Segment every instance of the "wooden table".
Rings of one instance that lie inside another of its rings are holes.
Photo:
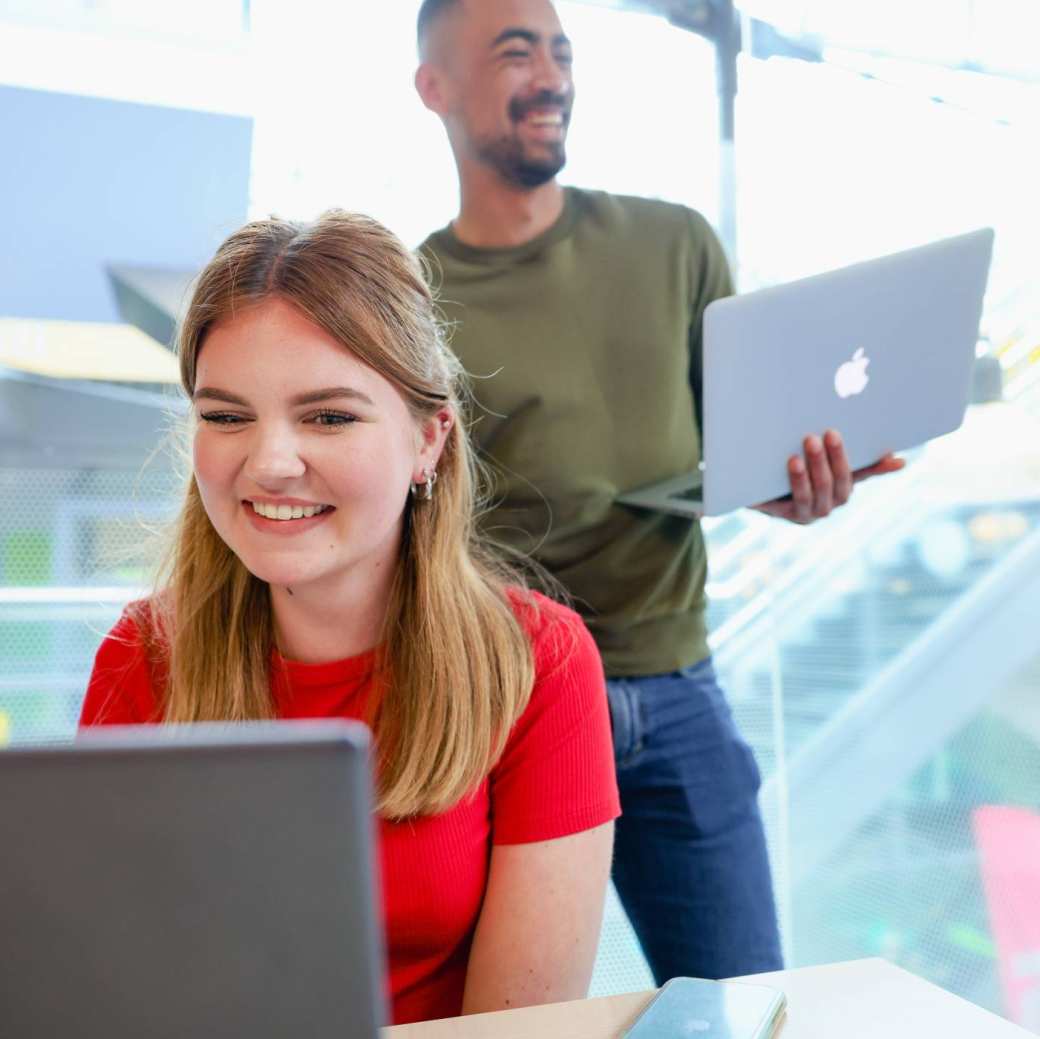
[[[787,1017],[779,1039],[1028,1039],[1033,1034],[878,958],[763,974],[745,979],[779,987],[788,995]],[[617,1039],[654,993],[644,992],[388,1028],[383,1031],[383,1039]]]

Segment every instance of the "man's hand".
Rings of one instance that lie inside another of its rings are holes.
[[[761,512],[801,524],[807,524],[829,515],[832,510],[845,504],[850,498],[854,484],[871,477],[899,471],[905,466],[905,461],[889,453],[875,464],[855,471],[851,471],[841,435],[835,430],[827,430],[823,437],[809,436],[804,439],[804,459],[796,455],[787,460],[791,490],[789,496],[755,506]]]

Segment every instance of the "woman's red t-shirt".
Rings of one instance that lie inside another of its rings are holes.
[[[503,755],[474,794],[443,813],[396,822],[379,820],[384,919],[393,1017],[395,1024],[455,1016],[461,1012],[468,957],[486,886],[491,846],[549,840],[592,828],[616,818],[620,812],[602,667],[598,651],[578,615],[532,592],[533,606],[518,595],[510,599],[533,644],[536,678],[529,705],[514,726]],[[159,708],[139,630],[129,613],[125,613],[100,646],[80,717],[80,726],[158,722]],[[278,716],[285,719],[338,717],[363,720],[373,688],[372,675],[373,653],[317,666],[284,660],[274,669],[273,694]]]

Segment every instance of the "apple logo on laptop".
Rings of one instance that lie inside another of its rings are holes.
[[[864,349],[859,347],[854,354],[851,360],[843,363],[837,370],[834,380],[835,390],[839,397],[844,398],[861,393],[869,381],[869,375],[865,371],[871,360],[864,355]]]

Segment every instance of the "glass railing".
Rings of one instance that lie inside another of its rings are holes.
[[[1035,1027],[1040,1021],[1000,983],[1022,967],[993,921],[1040,903],[1040,865],[1018,866],[1014,882],[987,880],[987,870],[999,872],[1007,849],[985,850],[978,821],[993,807],[1022,814],[1024,828],[1040,802],[1040,646],[1035,635],[1040,608],[1040,382],[1036,346],[1021,348],[1017,371],[1009,364],[1008,402],[971,408],[963,429],[915,454],[907,472],[857,489],[855,507],[805,531],[790,531],[758,516],[739,514],[713,526],[708,537],[713,562],[713,650],[738,721],[755,748],[765,777],[762,802],[770,839],[788,961],[797,965],[870,955],[885,955],[976,1002]]]
[[[773,531],[771,525],[749,520],[743,534],[757,537],[745,551],[752,554],[751,573],[740,569],[718,582],[726,594],[713,600],[714,653],[737,713],[756,748],[766,773],[776,752],[773,685],[779,681],[784,691],[784,753],[789,755],[873,681],[912,643],[991,574],[1016,560],[1016,551],[1040,530],[1040,488],[1027,460],[1017,467],[1002,460],[995,480],[962,466],[948,473],[945,458],[980,441],[993,444],[993,458],[1003,458],[999,437],[1007,426],[1040,444],[1040,425],[1019,413],[1010,424],[999,411],[1010,405],[984,405],[958,434],[922,454],[905,473],[857,490],[855,507],[807,532]]]
[[[977,787],[949,794],[955,802],[920,806],[923,830],[903,821],[907,847],[896,855],[887,843],[898,816],[928,783],[928,776],[987,728],[986,712],[1001,689],[1040,649],[1024,632],[1040,612],[1040,417],[1031,416],[1032,395],[1021,383],[1014,403],[975,406],[961,430],[916,452],[904,473],[858,487],[853,506],[809,528],[798,528],[752,513],[739,513],[708,523],[713,654],[738,723],[755,750],[764,776],[762,803],[771,848],[788,961],[794,965],[867,955],[889,956],[1001,1012],[996,966],[981,899],[954,916],[952,937],[932,932],[907,946],[914,918],[896,883],[915,843],[951,843],[949,867],[978,892],[980,881],[970,822],[970,811],[981,803]],[[612,898],[606,914],[604,949],[593,986],[600,993],[636,988],[650,978],[619,904]],[[1040,782],[1019,766],[1007,785],[1040,803]],[[1003,751],[993,741],[975,755],[991,754],[999,775]],[[973,940],[992,954],[964,953]],[[949,812],[947,833],[935,820]],[[1033,752],[1040,759],[1040,722]],[[857,888],[862,874],[869,874],[870,886]]]

